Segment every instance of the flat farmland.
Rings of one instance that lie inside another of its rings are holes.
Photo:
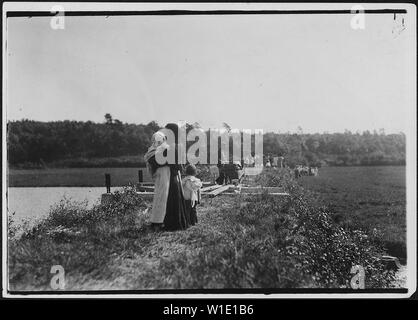
[[[320,169],[319,177],[304,177],[299,180],[302,186],[317,193],[321,202],[328,206],[336,222],[349,228],[360,228],[370,232],[374,229],[382,233],[382,238],[389,254],[399,257],[403,262],[406,257],[406,168],[402,166],[380,166],[376,167],[325,167]]]
[[[8,186],[11,187],[100,187],[105,186],[105,174],[108,173],[111,175],[111,182],[112,186],[125,186],[131,183],[138,183],[138,171],[142,169],[144,181],[149,181],[150,177],[146,169],[140,168],[59,168],[55,169],[31,169],[27,170],[21,169],[8,169]]]

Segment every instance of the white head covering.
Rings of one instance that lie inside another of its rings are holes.
[[[153,157],[158,149],[162,148],[165,149],[165,143],[167,138],[166,137],[164,133],[160,131],[156,131],[153,135],[151,139],[151,145],[148,149],[147,153],[144,155],[144,159],[146,162],[147,168],[152,175],[152,171],[148,163],[149,159]]]
[[[154,133],[151,139],[152,144],[150,148],[156,148],[161,145],[165,140],[166,142],[166,136],[160,131],[158,131]]]

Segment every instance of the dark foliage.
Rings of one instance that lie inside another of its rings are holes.
[[[325,165],[339,166],[374,165],[405,165],[406,142],[404,133],[394,134],[386,134],[382,131],[370,133],[368,130],[362,133],[353,133],[347,130],[343,133],[287,134],[266,133],[264,136],[264,154],[268,154],[284,156],[287,164],[291,166],[299,164],[318,166]]]
[[[7,123],[8,155],[9,164],[14,167],[34,168],[47,166],[68,167],[138,166],[143,165],[143,161],[118,161],[117,157],[140,156],[145,153],[149,145],[152,134],[161,127],[154,121],[147,124],[128,124],[112,118],[110,114],[106,114],[104,123],[73,121],[41,122],[28,120],[12,121]],[[286,165],[291,166],[301,164],[314,166],[329,165],[339,166],[356,165],[405,165],[405,137],[404,133],[394,134],[385,134],[384,131],[374,132],[353,133],[347,131],[343,133],[305,134],[301,132],[296,134],[268,132],[264,134],[264,155],[269,156],[284,156]],[[187,130],[197,126],[188,124]],[[111,161],[105,160],[112,157]]]
[[[23,163],[30,164],[42,164],[57,161],[70,166],[73,162],[77,168],[82,163],[90,163],[85,159],[104,158],[144,154],[149,146],[152,134],[160,128],[157,123],[151,122],[146,125],[128,124],[106,117],[106,123],[72,121],[43,122],[27,120],[9,122],[7,126],[8,140],[8,161],[13,167]],[[93,159],[94,164],[99,160]]]

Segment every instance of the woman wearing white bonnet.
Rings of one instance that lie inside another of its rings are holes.
[[[155,229],[161,228],[163,224],[166,211],[167,201],[170,183],[170,166],[155,166],[151,165],[156,161],[150,161],[158,153],[162,153],[166,150],[167,146],[166,142],[167,138],[163,132],[158,131],[153,134],[151,141],[151,145],[144,157],[148,170],[151,175],[155,185],[151,216],[150,221]]]

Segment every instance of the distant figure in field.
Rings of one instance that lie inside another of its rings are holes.
[[[196,177],[197,171],[196,167],[190,163],[186,168],[186,177],[182,180],[183,193],[185,201],[186,209],[186,217],[190,222],[191,225],[195,225],[198,222],[197,217],[197,212],[196,208],[200,201],[200,190],[202,186],[201,180]]]
[[[222,150],[219,159],[218,157],[218,162],[217,166],[219,173],[219,174],[216,180],[215,179],[216,183],[221,185],[225,183],[227,183],[228,178],[226,172],[226,166],[229,162],[228,158],[226,156]]]
[[[264,166],[263,165],[263,158],[261,157],[257,154],[255,154],[254,159],[254,167]]]
[[[311,175],[316,176],[318,176],[319,172],[318,167],[312,167],[310,168],[311,172],[310,171]]]
[[[273,158],[272,166],[274,167],[278,167],[279,165],[278,166],[279,162],[279,157],[276,156],[274,157]]]
[[[278,160],[280,164],[280,168],[284,168],[284,162],[283,164],[284,160],[284,158],[285,157],[281,156],[277,158],[279,159]]]
[[[270,159],[269,161],[268,159],[265,166],[269,168],[271,167]]]
[[[299,167],[295,167],[294,171],[294,175],[296,179],[300,177],[300,172]]]
[[[218,166],[212,165],[209,169],[211,177],[213,183],[216,183],[216,179],[218,179],[219,175],[220,175]]]
[[[300,165],[297,165],[294,170],[295,176],[295,178],[298,178],[304,175],[308,175],[309,170],[308,167]]]
[[[249,165],[250,167],[254,167],[255,165],[255,159],[254,155],[250,154],[252,155],[249,155],[248,159]]]

